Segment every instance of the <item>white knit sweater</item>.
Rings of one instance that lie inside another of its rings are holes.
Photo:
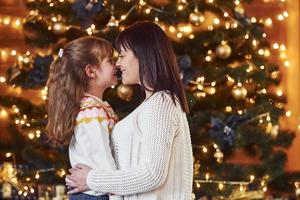
[[[100,99],[94,96],[89,94],[85,94],[81,101],[80,110],[76,118],[76,125],[74,129],[74,134],[71,140],[69,147],[69,156],[72,167],[79,163],[82,163],[94,168],[109,170],[116,170],[116,166],[112,154],[109,137],[110,137],[110,131],[114,125],[117,120],[117,117],[107,102],[104,102]],[[84,193],[96,196],[105,194],[91,190]]]
[[[87,183],[89,188],[95,191],[113,193],[119,195],[124,195],[124,200],[191,200],[192,193],[193,163],[192,151],[190,133],[185,113],[181,109],[179,103],[175,106],[170,96],[165,92],[157,92],[144,102],[135,110],[117,124],[113,131],[112,137],[118,170],[117,171],[96,169],[91,170],[87,177]]]

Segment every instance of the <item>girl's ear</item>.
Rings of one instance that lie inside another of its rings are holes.
[[[95,78],[96,77],[96,73],[93,66],[90,64],[89,64],[85,66],[85,71],[86,75],[90,78]]]

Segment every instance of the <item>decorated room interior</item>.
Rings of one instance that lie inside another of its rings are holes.
[[[88,35],[104,38],[113,43],[119,32],[135,22],[146,20],[155,22],[164,30],[172,43],[177,59],[191,112],[187,115],[192,139],[194,163],[193,199],[300,199],[300,67],[299,2],[294,0],[110,0],[1,0],[0,5],[0,189],[0,199],[68,199],[64,179],[70,167],[66,148],[51,145],[46,135],[47,113],[45,107],[47,100],[47,89],[46,85],[50,64],[58,55],[59,49],[69,42],[79,37]],[[121,119],[125,117],[140,104],[144,97],[138,85],[124,85],[119,81],[118,85],[112,86],[105,94],[105,98],[112,106]]]

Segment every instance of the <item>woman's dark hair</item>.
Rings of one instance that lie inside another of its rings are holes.
[[[161,28],[156,23],[145,21],[141,22],[138,22],[130,26],[121,32],[116,39],[115,44],[116,48],[120,51],[121,47],[132,50],[139,62],[139,74],[142,88],[145,90],[154,92],[163,91],[169,91],[172,98],[175,104],[175,96],[179,100],[182,110],[188,114],[189,110],[186,98],[183,84],[180,78],[178,65],[176,59],[175,53],[167,36]]]

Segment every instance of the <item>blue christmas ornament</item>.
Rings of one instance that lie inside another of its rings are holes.
[[[52,61],[53,61],[53,55],[49,55],[44,57],[38,56],[36,56],[33,61],[31,67],[26,67],[26,68],[21,65],[17,64],[10,67],[7,71],[7,79],[9,84],[12,85],[20,86],[23,88],[31,88],[40,87],[45,85],[48,77],[49,68]]]
[[[180,67],[181,70],[186,70],[191,68],[191,59],[189,55],[183,55],[181,56],[180,56],[176,59],[178,59],[178,63]]]
[[[96,14],[100,12],[103,8],[102,1],[98,0],[76,0],[72,6],[72,10],[76,13],[76,17],[77,19],[80,23],[81,28],[85,29],[89,27],[92,23],[93,24]]]
[[[219,143],[220,148],[222,151],[226,151],[226,150],[234,145],[236,137],[235,131],[238,125],[242,123],[246,120],[248,119],[248,117],[239,115],[230,115],[225,124],[220,118],[211,117],[211,127],[209,131],[210,136],[215,139],[216,139],[217,143]]]
[[[49,68],[52,61],[53,61],[53,56],[51,55],[49,55],[44,57],[38,56],[37,55],[34,61],[33,67],[32,69],[28,71],[28,81],[25,82],[23,86],[25,88],[31,88],[43,86],[45,85],[48,77]]]
[[[251,21],[248,16],[247,16],[236,11],[234,11],[234,18],[244,26],[247,27],[254,36],[259,38],[260,37],[261,37],[264,32],[263,30],[263,26],[255,23],[253,24],[252,25]]]
[[[184,84],[187,85],[193,78],[195,74],[195,72],[192,68],[191,63],[191,59],[189,55],[182,55],[177,58],[177,60],[180,70],[181,74],[181,78]]]
[[[247,16],[236,11],[234,13],[234,18],[239,21],[242,25],[247,26],[251,24],[251,21]]]

